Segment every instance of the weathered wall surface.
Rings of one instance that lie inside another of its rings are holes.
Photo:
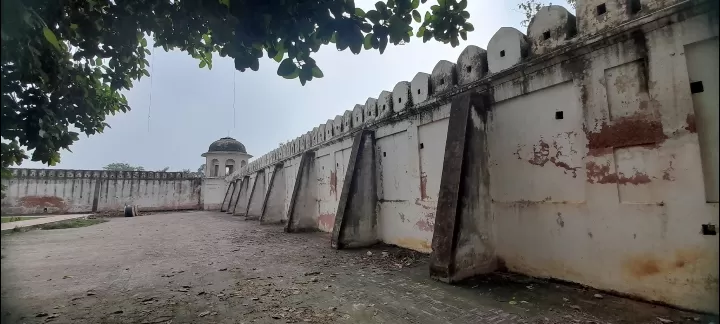
[[[201,178],[187,177],[181,173],[171,172],[122,172],[89,170],[13,169],[13,178],[1,181],[6,187],[6,196],[2,201],[2,213],[8,215],[26,215],[50,213],[80,213],[110,211],[122,211],[125,205],[137,205],[140,211],[188,210],[201,208]],[[218,188],[225,190],[224,186]]]
[[[381,241],[428,253],[443,219],[438,219],[438,200],[444,169],[451,101],[464,93],[481,93],[491,98],[486,120],[469,114],[471,133],[477,132],[464,151],[458,194],[457,231],[449,254],[456,280],[496,266],[535,276],[557,278],[691,309],[718,312],[718,158],[718,30],[717,5],[709,1],[631,1],[627,2],[577,1],[578,18],[558,6],[544,7],[532,21],[526,34],[510,27],[499,30],[484,49],[470,45],[455,62],[440,61],[430,73],[420,73],[352,109],[241,168],[234,177],[252,175],[283,162],[285,199],[273,198],[306,227],[332,232],[346,173],[358,172],[347,167],[354,135],[365,128],[374,131],[377,236]],[[310,169],[299,171],[301,156],[311,151]],[[292,197],[305,197],[295,204]]]
[[[249,199],[247,216],[251,217],[255,217],[259,218],[262,213],[262,208],[265,198],[266,178],[266,174],[263,170],[258,173],[254,180],[250,198]]]
[[[285,211],[286,201],[286,186],[285,169],[283,165],[279,164],[278,166],[273,168],[270,179],[267,193],[265,199],[265,206],[260,221],[267,224],[278,223],[282,223],[286,221],[286,215]]]
[[[204,210],[220,210],[227,191],[228,182],[221,178],[202,178],[202,206]],[[233,208],[230,205],[229,208]]]

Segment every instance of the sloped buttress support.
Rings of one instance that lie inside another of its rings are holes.
[[[317,220],[318,216],[317,199],[317,177],[314,163],[315,155],[315,151],[308,151],[302,155],[292,193],[287,216],[287,222],[285,225],[285,232],[297,232],[317,230]]]
[[[225,212],[232,215],[234,212],[240,192],[242,188],[243,182],[243,178],[241,178],[234,181],[234,185],[233,192],[230,197],[228,209]]]
[[[267,224],[280,223],[284,222],[283,213],[285,205],[286,189],[285,183],[286,181],[284,171],[284,163],[279,163],[274,166],[274,170],[270,178],[269,184],[262,207],[260,222],[262,224]]]
[[[262,170],[257,172],[253,184],[248,200],[248,204],[246,214],[246,219],[250,220],[253,219],[259,219],[261,215],[262,211],[262,205],[265,199],[265,174],[264,170]]]
[[[497,266],[492,226],[491,203],[489,189],[489,183],[486,122],[491,102],[486,94],[467,93],[457,97],[452,101],[445,151],[432,244],[433,250],[430,261],[430,274],[432,278],[449,283],[454,282],[476,275],[494,271]]]
[[[245,216],[247,209],[247,202],[250,179],[250,176],[245,176],[239,184],[240,184],[238,192],[238,196],[231,211],[233,215],[241,216]]]
[[[227,211],[229,207],[232,196],[234,192],[235,186],[235,181],[228,183],[228,187],[225,194],[223,202],[222,202],[220,211],[223,212]]]
[[[377,194],[375,171],[375,165],[374,132],[370,130],[362,130],[355,135],[342,190],[335,219],[331,242],[331,246],[336,249],[370,246],[377,242],[377,212],[376,208]]]

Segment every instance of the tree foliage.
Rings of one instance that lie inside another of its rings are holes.
[[[408,43],[414,35],[425,41],[434,40],[457,46],[474,27],[467,20],[470,15],[465,9],[469,0],[437,0],[424,15],[418,11],[419,5],[428,0],[380,0],[371,8],[359,8],[350,0],[68,0],[58,1],[36,0],[2,0],[2,48],[1,67],[2,108],[0,115],[2,169],[29,158],[24,149],[32,151],[31,159],[52,165],[58,162],[60,149],[68,149],[81,133],[89,135],[101,132],[110,126],[105,122],[106,115],[129,111],[130,107],[121,91],[130,89],[134,81],[148,75],[149,37],[154,40],[154,46],[169,50],[177,49],[188,53],[199,61],[199,67],[212,68],[213,54],[233,58],[237,70],[259,70],[260,58],[266,56],[278,62],[277,74],[287,79],[298,79],[302,85],[314,78],[322,78],[324,74],[311,56],[323,46],[332,44],[338,50],[349,50],[356,54],[364,49],[384,52],[388,44]]]
[[[103,170],[112,171],[145,171],[144,167],[140,166],[133,166],[127,163],[112,163],[103,167]]]

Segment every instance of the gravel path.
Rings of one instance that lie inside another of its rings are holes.
[[[329,233],[284,234],[281,226],[267,226],[235,216],[213,212],[183,212],[124,218],[112,218],[109,222],[82,228],[55,230],[40,230],[2,235],[2,323],[399,323],[662,323],[659,318],[681,323],[709,323],[712,318],[606,295],[597,297],[595,291],[506,274],[500,274],[479,278],[459,286],[446,285],[427,278],[427,255],[387,246],[377,246],[370,249],[335,251],[329,247]]]

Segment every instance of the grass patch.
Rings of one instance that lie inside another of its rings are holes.
[[[12,217],[4,217],[0,218],[1,223],[6,223],[20,221],[40,218],[38,217],[26,217],[14,216]]]
[[[79,219],[74,219],[57,222],[53,223],[38,225],[37,228],[44,230],[60,229],[73,228],[85,227],[101,223],[107,222],[108,220],[100,218],[87,219],[81,218],[77,218]]]

